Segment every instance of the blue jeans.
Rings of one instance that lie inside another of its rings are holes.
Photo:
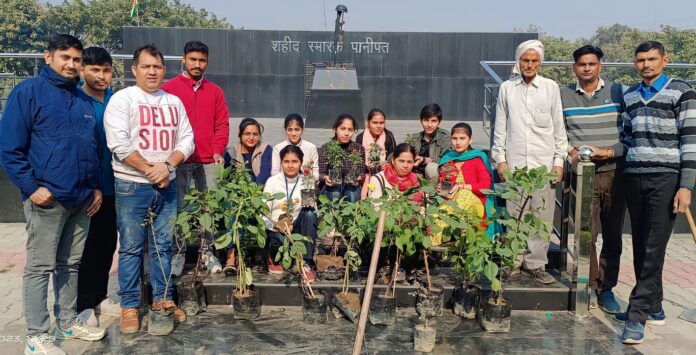
[[[361,186],[355,186],[347,184],[343,184],[345,185],[325,186],[322,192],[331,200],[341,199],[341,197],[345,197],[347,202],[357,202],[360,198],[360,190]]]
[[[115,182],[117,222],[120,239],[118,276],[122,308],[136,308],[140,307],[141,281],[141,273],[144,248],[147,243],[150,262],[149,271],[149,278],[153,291],[153,301],[172,299],[172,292],[173,286],[170,279],[172,248],[177,208],[176,184],[172,181],[167,188],[161,189],[151,184],[131,182],[117,178]],[[150,225],[148,220],[150,211],[154,214]],[[167,292],[165,297],[165,283],[167,283]]]
[[[27,336],[33,336],[48,332],[50,328],[50,321],[47,305],[49,275],[53,275],[53,286],[55,298],[54,311],[58,326],[63,329],[67,329],[75,322],[78,279],[79,268],[90,222],[86,212],[91,200],[79,207],[66,209],[57,200],[46,206],[37,206],[28,199],[24,201],[24,211],[27,222],[26,227],[28,237],[26,246],[27,255],[23,278],[23,299],[25,319],[27,324]]]

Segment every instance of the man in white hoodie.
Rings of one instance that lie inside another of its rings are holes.
[[[113,94],[104,115],[107,144],[112,153],[112,166],[114,170],[117,220],[120,237],[119,260],[119,283],[122,308],[120,322],[121,332],[130,333],[139,331],[138,309],[140,305],[140,277],[145,243],[147,239],[150,259],[149,276],[153,291],[153,309],[175,308],[175,317],[180,321],[186,321],[186,314],[176,307],[172,299],[172,287],[170,282],[171,252],[177,208],[176,183],[171,183],[175,178],[176,168],[191,155],[194,149],[193,133],[188,120],[184,106],[179,98],[161,90],[165,70],[163,54],[154,45],[145,45],[134,52],[132,71],[137,84]]]

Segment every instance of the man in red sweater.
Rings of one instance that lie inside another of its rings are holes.
[[[176,179],[179,211],[183,208],[184,197],[193,183],[196,189],[203,191],[215,184],[214,171],[216,166],[224,163],[224,152],[227,146],[229,138],[229,116],[224,94],[221,88],[203,77],[207,66],[209,49],[205,44],[199,41],[188,41],[184,47],[184,54],[182,60],[185,71],[163,84],[163,90],[180,98],[184,105],[194,134],[195,150],[188,160],[178,167]],[[182,273],[184,262],[185,241],[172,260],[172,274],[178,276]],[[216,273],[221,271],[220,263],[213,255],[211,251],[206,251],[208,269]],[[206,244],[212,247],[212,236],[208,235],[206,239]]]

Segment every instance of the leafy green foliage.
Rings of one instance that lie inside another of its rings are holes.
[[[344,158],[346,154],[342,147],[340,145],[336,139],[331,139],[325,146],[325,155],[329,166],[333,169],[340,169],[342,166]]]
[[[488,217],[487,224],[497,223],[505,228],[505,232],[494,235],[492,239],[477,236],[471,228],[454,244],[451,261],[455,263],[458,271],[466,275],[469,281],[476,282],[482,273],[491,283],[491,288],[501,298],[506,286],[503,280],[502,267],[514,268],[516,257],[526,249],[528,239],[537,235],[546,240],[550,237],[551,225],[539,217],[542,211],[542,207],[534,207],[531,203],[532,195],[555,179],[556,175],[543,166],[538,168],[530,169],[526,167],[504,172],[507,183],[504,188],[495,191],[489,190],[484,192],[503,198],[517,206],[513,214],[505,208],[496,211],[493,215]]]
[[[189,242],[193,243],[206,233],[211,233],[215,238],[215,248],[227,248],[233,241],[238,253],[237,260],[238,264],[237,291],[242,293],[247,292],[252,280],[251,271],[244,262],[245,251],[252,246],[264,247],[266,239],[265,223],[261,217],[270,213],[267,201],[277,197],[263,192],[262,186],[254,183],[247,170],[239,166],[232,166],[225,168],[221,166],[215,170],[216,185],[203,192],[191,188],[184,198],[186,204],[177,217],[176,224],[179,231]]]

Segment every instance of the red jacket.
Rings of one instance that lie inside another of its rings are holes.
[[[229,116],[224,94],[221,88],[204,78],[200,82],[198,89],[194,91],[194,87],[198,82],[181,74],[166,82],[162,87],[163,90],[180,98],[185,107],[188,118],[194,134],[195,150],[186,162],[209,163],[213,162],[213,153],[223,155],[228,144],[229,136]]]

